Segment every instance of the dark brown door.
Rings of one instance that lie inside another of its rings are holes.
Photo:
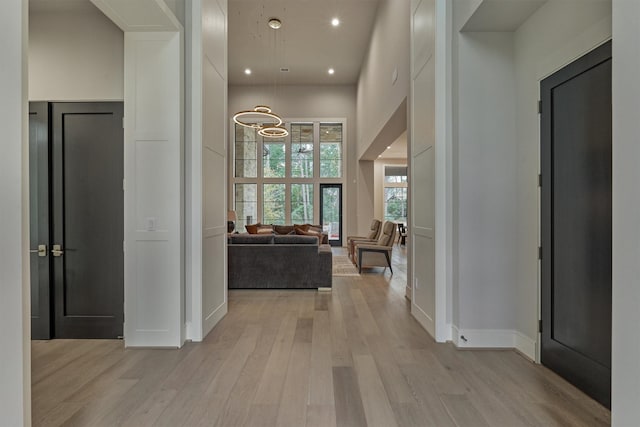
[[[51,339],[50,263],[49,248],[49,120],[48,103],[44,102],[29,103],[29,187],[30,209],[30,267],[31,289],[31,333],[32,339]]]
[[[541,362],[571,382],[604,405],[610,408],[611,392],[611,309],[612,205],[612,106],[611,43],[607,43],[542,81],[541,85],[542,107],[541,123],[542,211],[542,333]]]
[[[51,258],[54,287],[54,337],[59,338],[117,338],[123,334],[123,129],[123,104],[119,102],[103,103],[51,103],[52,139],[52,158],[51,165],[52,187],[52,223]]]

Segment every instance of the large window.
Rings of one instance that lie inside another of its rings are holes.
[[[257,184],[248,184],[236,183],[234,192],[235,198],[235,209],[237,218],[236,225],[236,229],[242,231],[245,225],[254,223],[257,219]]]
[[[385,166],[384,199],[384,219],[394,222],[407,223],[407,212],[408,208],[407,201],[407,166]]]
[[[291,184],[291,219],[292,223],[303,224],[313,222],[313,184]]]
[[[291,124],[291,177],[296,178],[312,178],[314,167],[314,145],[313,124]]]
[[[278,224],[280,225],[285,224],[285,184],[263,184],[263,219],[262,223],[267,224]]]
[[[286,153],[285,142],[277,142],[263,142],[263,177],[268,178],[285,178]]]
[[[240,126],[236,126],[235,139],[235,176],[240,177],[257,178],[257,134],[256,130]]]
[[[319,183],[332,184],[344,184],[343,157],[345,138],[345,122],[340,120],[310,120],[298,122],[290,122],[283,124],[289,131],[289,137],[277,139],[260,137],[255,130],[235,125],[233,138],[233,164],[234,169],[232,181],[234,199],[232,203],[236,211],[237,220],[236,229],[242,233],[246,224],[260,222],[268,224],[319,223]]]
[[[342,174],[342,124],[320,124],[320,177],[340,178]]]

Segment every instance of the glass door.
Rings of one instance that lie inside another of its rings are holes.
[[[331,246],[342,246],[342,184],[320,184],[320,221],[324,232],[328,234],[328,241]]]

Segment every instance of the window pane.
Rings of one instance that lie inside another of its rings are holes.
[[[253,178],[257,177],[257,144],[256,140],[257,134],[256,130],[235,124],[235,176]]]
[[[341,177],[341,143],[321,143],[320,148],[320,177],[330,177],[337,178]]]
[[[329,123],[321,123],[320,126],[320,142],[337,142],[342,143],[342,124],[340,123],[333,124]]]
[[[406,223],[407,217],[407,188],[387,187],[385,189],[385,220]]]
[[[267,224],[277,224],[281,225],[285,224],[285,184],[263,184],[263,219],[262,223]]]
[[[280,143],[265,142],[263,145],[263,177],[268,178],[285,178],[285,143]]]
[[[291,184],[291,219],[294,224],[300,224],[313,223],[313,184]]]
[[[292,152],[291,157],[291,176],[295,178],[313,178],[313,124],[291,124],[291,148]]]
[[[342,146],[342,124],[332,124],[324,123],[320,125],[320,177],[326,177],[337,178],[341,177],[341,160],[342,154],[341,150]]]
[[[237,218],[236,225],[236,230],[242,233],[245,229],[245,225],[255,223],[257,219],[257,184],[235,184],[235,209]]]

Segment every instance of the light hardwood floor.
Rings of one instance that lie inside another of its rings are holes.
[[[32,346],[33,425],[110,426],[114,425],[145,426],[217,425],[222,426],[512,426],[597,426],[610,424],[610,412],[545,368],[534,364],[513,351],[458,351],[450,344],[436,344],[409,314],[409,303],[404,297],[406,274],[405,249],[395,249],[393,278],[381,269],[369,270],[360,277],[335,277],[331,294],[312,291],[233,291],[229,293],[229,313],[202,343],[189,343],[179,350],[123,349],[122,341],[60,340],[34,342]]]

